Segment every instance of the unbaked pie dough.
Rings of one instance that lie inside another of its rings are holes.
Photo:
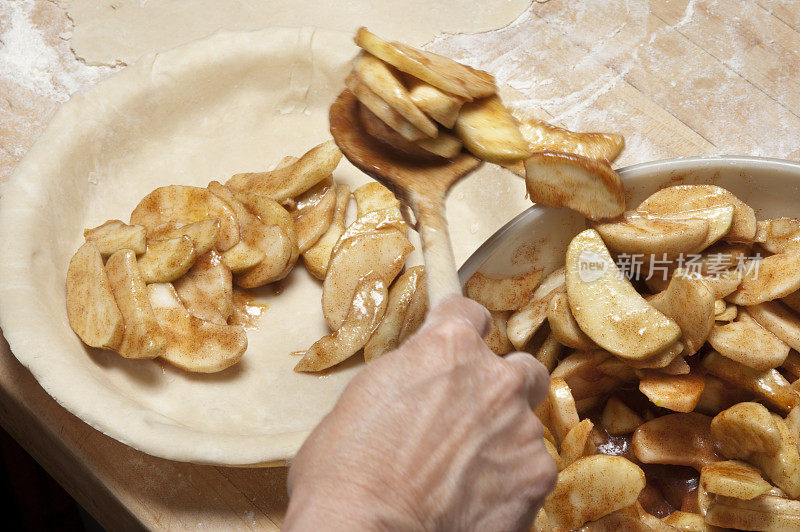
[[[162,54],[147,56],[64,105],[4,188],[0,204],[0,248],[8,250],[0,261],[0,325],[15,355],[62,405],[97,429],[144,452],[171,459],[204,463],[249,465],[290,459],[319,420],[331,409],[346,384],[363,363],[358,356],[322,375],[297,374],[292,369],[298,360],[289,353],[305,349],[328,331],[320,308],[321,285],[300,266],[282,283],[257,290],[260,301],[269,305],[257,329],[248,332],[249,349],[240,364],[212,375],[189,374],[168,366],[120,358],[116,353],[86,349],[69,327],[65,310],[64,280],[69,259],[82,242],[82,230],[131,211],[142,196],[165,184],[200,185],[238,173],[269,168],[286,154],[299,155],[328,138],[328,108],[340,89],[357,51],[350,32],[284,27],[251,32],[221,33]],[[447,206],[457,261],[462,262],[491,234],[527,206],[522,179],[505,170],[487,165],[453,188]],[[333,175],[355,188],[369,179],[343,160]],[[417,248],[408,266],[419,263],[418,239]]]
[[[514,21],[531,2],[527,0],[492,0],[477,2],[469,0],[432,1],[428,0],[335,1],[329,0],[57,0],[64,5],[75,25],[71,41],[72,48],[78,57],[90,64],[131,63],[147,52],[167,50],[181,44],[210,35],[218,30],[254,30],[270,26],[308,26],[321,27],[353,33],[359,26],[367,26],[378,34],[416,46],[423,44],[442,33],[473,33],[500,28]]]

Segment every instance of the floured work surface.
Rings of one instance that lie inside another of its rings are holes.
[[[778,0],[754,4],[725,1],[685,0],[644,4],[623,0],[584,3],[583,11],[575,12],[567,0],[552,0],[535,6],[509,28],[479,36],[447,36],[426,47],[496,73],[500,83],[514,87],[528,110],[575,130],[617,130],[629,141],[618,163],[622,165],[681,155],[732,153],[799,158],[792,140],[798,138],[798,108],[791,72],[797,68],[800,19],[788,3]],[[3,366],[4,388],[15,402],[25,398],[12,423],[19,427],[38,417],[53,428],[54,447],[37,453],[41,434],[14,434],[42,462],[63,446],[70,457],[48,467],[93,514],[122,519],[122,514],[107,509],[106,501],[122,501],[126,510],[151,526],[225,523],[270,526],[269,517],[279,525],[285,506],[284,469],[265,471],[194,466],[150,458],[123,446],[84,425],[55,404],[9,354]],[[0,80],[8,90],[0,104],[0,124],[3,146],[0,179],[6,178],[44,126],[54,106],[76,88],[88,86],[109,71],[103,67],[81,67],[69,54],[70,27],[55,5],[45,0],[21,0],[0,6],[0,30],[5,46],[0,55]],[[57,48],[63,60],[47,64],[8,63],[10,53],[35,40],[41,57]],[[503,190],[491,190],[495,202],[504,197]],[[42,71],[45,84],[30,84]],[[603,17],[590,16],[599,9]],[[730,127],[741,122],[747,127]]]

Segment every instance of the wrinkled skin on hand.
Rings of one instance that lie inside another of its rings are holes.
[[[527,353],[513,353],[503,358],[492,353],[481,340],[489,325],[490,315],[481,305],[460,296],[451,296],[431,311],[424,326],[399,349],[372,362],[353,379],[334,408],[308,438],[291,467],[288,484],[291,497],[284,530],[417,530],[527,530],[557,477],[556,466],[542,444],[543,428],[531,409],[546,396],[549,380],[546,369]]]

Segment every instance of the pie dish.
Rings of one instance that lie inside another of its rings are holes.
[[[0,240],[9,252],[0,265],[0,324],[14,354],[60,404],[98,430],[148,454],[176,460],[225,465],[280,464],[291,458],[316,424],[327,413],[362,362],[351,360],[322,375],[302,375],[292,371],[298,359],[290,353],[304,349],[328,332],[319,304],[321,285],[300,267],[281,283],[254,291],[257,301],[268,306],[256,329],[248,331],[248,351],[240,364],[213,375],[190,374],[154,362],[123,359],[113,353],[85,348],[69,328],[65,305],[64,281],[70,256],[82,244],[82,230],[132,211],[138,201],[152,190],[163,185],[205,185],[211,181],[272,166],[287,154],[298,155],[329,138],[327,109],[341,88],[356,51],[351,34],[310,28],[273,28],[252,32],[224,32],[164,53],[148,56],[64,105],[3,189],[0,205]],[[486,237],[526,206],[523,181],[508,171],[486,166],[453,189],[448,205],[457,261],[462,262]],[[343,160],[335,172],[336,180],[355,188],[370,180]],[[419,263],[419,245],[416,249],[407,261],[409,266]],[[503,203],[504,210],[490,208]]]

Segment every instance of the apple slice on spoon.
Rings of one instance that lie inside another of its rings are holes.
[[[619,177],[606,162],[588,159],[584,157],[554,152],[543,151],[535,153],[525,161],[527,190],[533,202],[556,208],[566,207],[579,213],[592,220],[614,218],[622,214],[625,206],[624,189]]]

